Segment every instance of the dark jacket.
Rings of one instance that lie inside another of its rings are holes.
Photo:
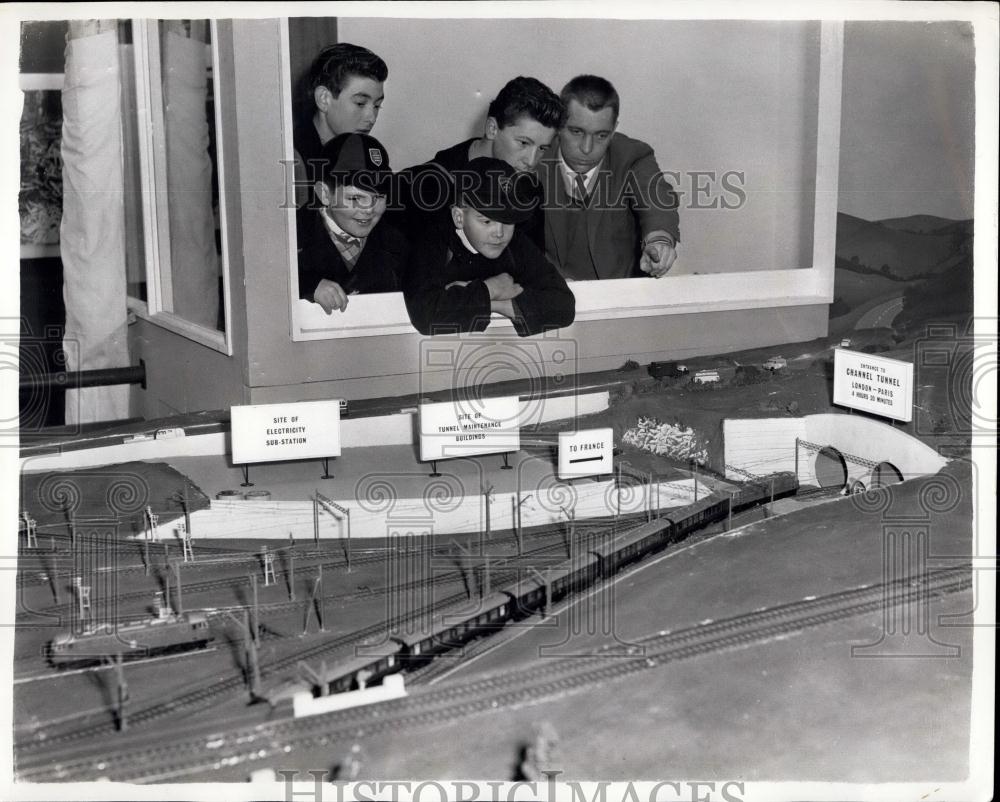
[[[621,278],[647,275],[638,270],[642,238],[655,230],[666,230],[679,243],[679,220],[676,195],[659,170],[652,147],[643,142],[615,132],[598,173],[586,209],[575,206],[566,191],[555,150],[538,164],[537,172],[545,194],[544,215],[544,250],[565,277],[579,280]],[[570,264],[568,258],[572,222],[575,215],[582,215],[591,258],[586,264]]]
[[[440,229],[428,230],[415,250],[404,289],[407,308],[414,327],[422,334],[435,334],[484,331],[491,320],[491,302],[485,279],[506,272],[524,289],[512,302],[516,314],[512,322],[519,336],[529,336],[546,330],[571,325],[575,315],[575,298],[566,283],[537,247],[518,229],[504,252],[496,260],[468,251],[453,228],[445,235]],[[463,287],[446,285],[460,281],[469,283]]]
[[[320,169],[318,164],[325,161],[322,150],[323,144],[311,118],[303,120],[293,128],[293,145],[296,153],[301,159],[301,169],[297,166],[295,178],[296,182],[301,182],[305,188],[303,208],[307,207],[318,208],[320,204],[316,202],[313,186],[319,175]]]
[[[299,278],[299,297],[310,300],[320,280],[324,278],[339,284],[345,293],[379,293],[400,291],[407,258],[406,238],[382,220],[373,229],[354,267],[349,268],[330,237],[319,212],[300,209],[298,230],[299,240],[298,262]]]

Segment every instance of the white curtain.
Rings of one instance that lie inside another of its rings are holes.
[[[162,76],[166,135],[173,312],[186,319],[216,331],[219,306],[219,260],[216,244],[211,189],[213,168],[208,150],[209,132],[206,108],[207,82],[206,59],[209,51],[204,42],[168,32],[163,39]]]
[[[60,235],[63,266],[66,315],[64,342],[68,371],[128,366],[123,184],[120,85],[116,31],[71,40],[67,46],[63,103],[62,153],[63,165],[63,212]],[[66,391],[66,424],[73,424],[127,418],[129,385],[118,385]]]

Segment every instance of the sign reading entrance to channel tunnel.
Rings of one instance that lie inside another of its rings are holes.
[[[913,409],[913,363],[837,348],[834,354],[834,392],[833,399],[835,404],[906,422],[912,421]]]
[[[340,419],[340,400],[328,400],[258,405],[231,406],[231,448],[233,463],[239,465],[261,462],[337,457],[341,454]]]
[[[420,404],[420,459],[424,461],[516,451],[520,449],[520,399],[516,396],[495,398],[471,398],[439,403]]]
[[[609,428],[582,430],[575,432],[560,432],[558,438],[558,474],[560,479],[593,476],[613,473],[613,429]]]

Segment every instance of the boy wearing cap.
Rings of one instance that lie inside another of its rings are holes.
[[[448,232],[429,226],[414,254],[404,292],[411,323],[423,334],[484,331],[494,312],[509,318],[520,337],[570,325],[575,316],[575,298],[562,277],[530,239],[515,226],[531,217],[533,202],[533,180],[497,158],[477,158],[454,174],[459,201],[451,206],[452,229]]]
[[[391,292],[400,290],[400,280],[406,259],[406,240],[391,227],[379,224],[386,207],[386,192],[392,177],[387,152],[377,140],[364,134],[342,134],[329,141],[321,151],[322,159],[316,162],[320,175],[314,186],[318,209],[307,208],[299,211],[299,240],[298,268],[300,297],[318,303],[328,315],[335,309],[344,312],[351,294]]]
[[[368,49],[351,43],[342,42],[324,48],[315,59],[305,80],[308,114],[294,127],[293,138],[295,157],[296,201],[301,205],[309,196],[308,190],[318,177],[313,164],[322,160],[322,147],[337,135],[348,133],[369,133],[376,122],[384,97],[383,85],[388,75],[388,67],[381,58]]]

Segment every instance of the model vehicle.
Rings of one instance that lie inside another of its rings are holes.
[[[773,372],[787,367],[787,360],[781,356],[773,356],[763,363],[763,368]]]
[[[674,362],[665,362],[655,361],[650,363],[648,370],[649,375],[658,380],[680,377],[688,372],[687,367]]]
[[[598,580],[613,575],[623,567],[682,539],[693,530],[725,519],[729,514],[796,493],[800,484],[794,472],[774,473],[745,485],[734,493],[712,493],[674,513],[653,520],[612,536],[585,552],[579,553],[539,574],[535,573],[481,599],[452,606],[434,614],[430,622],[403,623],[391,630],[389,639],[379,644],[359,649],[356,658],[329,667],[314,693],[349,691],[375,684],[390,673],[424,664],[436,656],[480,636],[503,628],[507,622],[526,617],[570,594],[584,589]]]
[[[172,427],[170,428],[158,429],[155,436],[157,440],[164,439],[172,439],[184,437],[187,435],[182,427]]]
[[[123,443],[131,443],[149,441],[154,440],[154,436],[150,434],[141,433],[123,437]]]
[[[840,347],[845,348],[849,348],[853,341],[849,338],[843,338],[840,343]]]
[[[707,369],[698,371],[693,378],[693,381],[698,384],[716,383],[720,381],[720,376],[717,370],[711,369]]]
[[[103,623],[79,632],[68,631],[58,634],[49,645],[49,660],[56,667],[95,665],[109,659],[116,659],[119,655],[125,660],[133,660],[163,654],[202,648],[214,639],[205,614],[195,612],[180,615],[161,611],[161,615],[127,623]]]

